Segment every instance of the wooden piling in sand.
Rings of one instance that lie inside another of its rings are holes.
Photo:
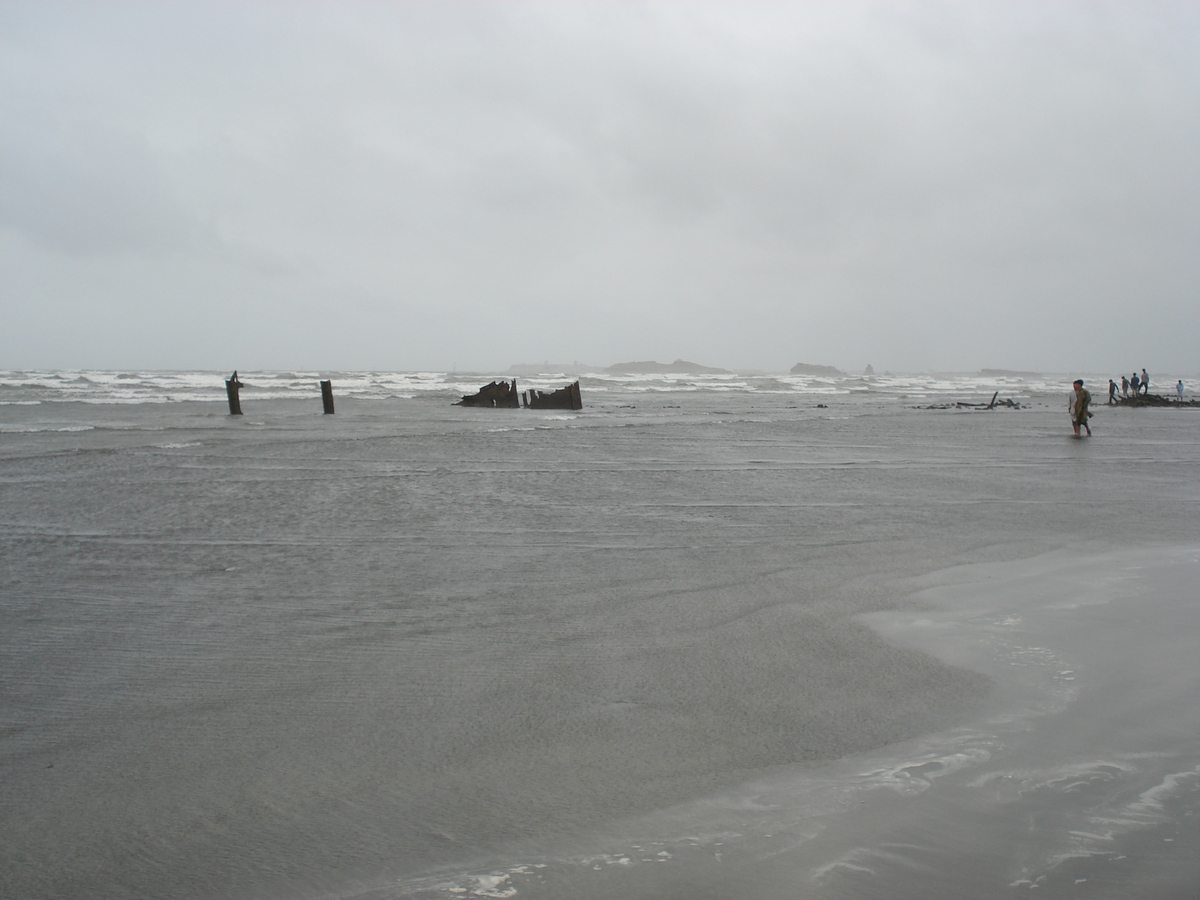
[[[240,406],[239,390],[243,385],[238,378],[237,372],[235,369],[231,377],[225,381],[227,393],[230,415],[242,415],[242,410]]]

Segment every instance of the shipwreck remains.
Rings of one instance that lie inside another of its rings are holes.
[[[465,395],[455,405],[475,407],[498,408],[519,408],[520,404],[515,379],[511,382],[501,381],[494,381],[483,387],[475,395]]]
[[[506,381],[494,381],[483,387],[475,395],[465,395],[454,405],[490,408],[518,408],[522,406],[534,409],[561,409],[582,410],[579,380],[556,391],[543,391],[532,389],[518,393],[515,379],[510,382]]]
[[[533,389],[522,393],[524,404],[527,408],[538,409],[564,409],[579,410],[583,408],[581,399],[579,381],[575,382],[555,391],[545,392]]]

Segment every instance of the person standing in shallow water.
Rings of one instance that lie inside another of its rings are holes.
[[[1083,379],[1076,379],[1073,384],[1074,390],[1070,398],[1070,408],[1073,428],[1075,436],[1080,436],[1081,425],[1086,431],[1087,435],[1092,436],[1088,420],[1091,415],[1088,409],[1091,399],[1091,395],[1084,387]]]
[[[1109,383],[1108,401],[1109,405],[1114,405],[1117,388],[1115,381],[1110,378]]]

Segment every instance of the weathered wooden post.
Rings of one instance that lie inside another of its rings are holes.
[[[240,406],[239,391],[240,387],[245,386],[240,382],[236,369],[230,378],[225,381],[227,393],[230,415],[242,415],[242,410]]]
[[[324,414],[329,415],[334,414],[334,403],[331,380],[325,380],[320,382],[321,391],[324,410]]]

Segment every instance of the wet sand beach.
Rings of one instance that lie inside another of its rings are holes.
[[[987,675],[994,689],[978,715],[946,730],[800,772],[780,773],[623,826],[634,840],[595,836],[590,846],[545,857],[526,847],[524,860],[483,866],[479,875],[413,883],[366,892],[369,897],[434,897],[450,892],[495,896],[554,897],[568,885],[573,896],[892,898],[947,897],[1194,897],[1200,871],[1195,855],[1200,809],[1200,668],[1191,652],[1198,624],[1194,585],[1200,573],[1200,547],[1158,546],[1119,551],[1080,547],[1023,561],[1017,574],[1011,564],[975,564],[929,574],[913,600],[923,609],[871,613],[862,618],[890,641]]]
[[[9,407],[2,441],[4,729],[0,749],[4,893],[29,897],[731,897],[1180,896],[1200,883],[1191,854],[1197,794],[1196,531],[1197,422],[1180,410],[1100,410],[1092,441],[1071,441],[1061,395],[1027,391],[1022,409],[987,412],[920,409],[897,391],[816,395],[688,385],[653,391],[583,382],[588,408],[576,414],[451,409],[448,396],[340,401],[336,418],[287,397],[260,399],[237,421],[206,401]]]

